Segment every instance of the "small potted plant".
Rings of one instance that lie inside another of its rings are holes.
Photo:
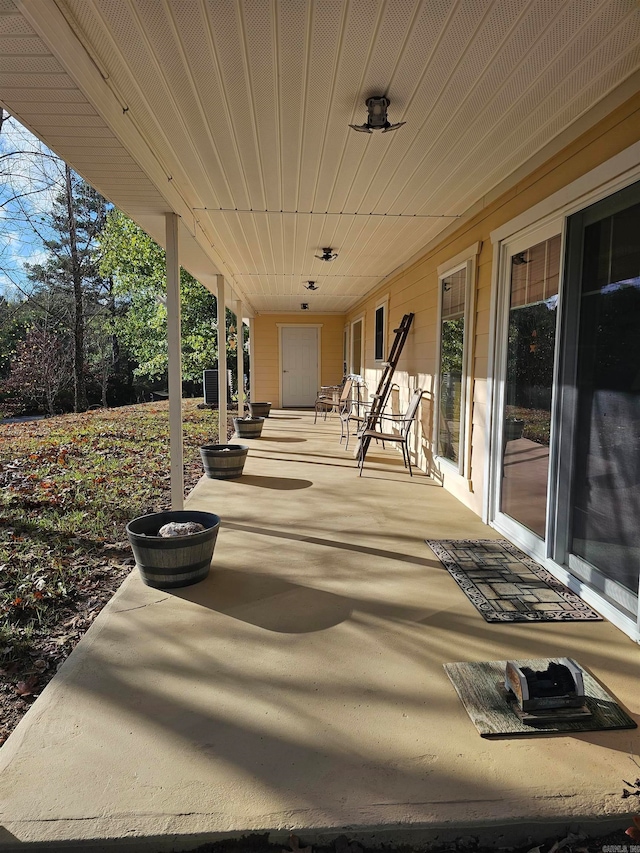
[[[232,479],[241,477],[249,448],[240,444],[225,444],[223,445],[205,445],[199,448],[206,476],[215,479]]]
[[[212,513],[196,511],[180,510],[153,513],[136,518],[127,525],[126,531],[131,544],[137,566],[145,584],[154,588],[167,589],[187,586],[201,581],[208,575],[220,524],[220,518]]]

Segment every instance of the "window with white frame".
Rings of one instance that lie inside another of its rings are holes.
[[[387,302],[385,301],[376,307],[375,312],[374,335],[374,357],[375,361],[385,361],[386,342],[387,312]]]
[[[363,319],[361,318],[351,323],[351,374],[362,375],[363,363],[362,349],[363,345]]]
[[[458,465],[462,457],[462,446],[464,439],[465,371],[465,323],[467,288],[467,264],[461,268],[440,278],[440,322],[439,387],[438,455]]]
[[[470,469],[470,443],[472,399],[471,389],[473,356],[475,271],[481,246],[478,242],[438,267],[439,287],[438,337],[437,342],[436,415],[434,427],[434,441],[437,456],[455,465],[459,474],[468,477]]]

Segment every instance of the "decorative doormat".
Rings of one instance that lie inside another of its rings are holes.
[[[582,667],[585,697],[585,703],[593,715],[583,720],[538,723],[534,726],[523,722],[512,708],[504,684],[506,661],[489,661],[476,663],[454,663],[444,664],[444,668],[475,727],[482,737],[511,737],[604,730],[637,728],[637,724],[626,713],[609,693]],[[517,665],[530,667],[534,670],[545,670],[551,660],[560,661],[556,658],[517,661]]]
[[[534,561],[507,540],[424,540],[487,622],[574,621],[602,621],[601,616]]]

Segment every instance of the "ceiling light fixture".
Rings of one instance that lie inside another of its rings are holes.
[[[307,303],[301,303],[300,307],[302,311],[303,310],[309,310],[309,304]]]
[[[530,262],[528,260],[525,256],[528,253],[525,251],[512,256],[512,265],[524,265]]]
[[[316,285],[314,281],[308,281],[307,283],[303,285],[307,290],[311,291],[315,291],[319,289],[317,285]]]
[[[323,247],[322,249],[323,255],[314,255],[318,259],[327,262],[331,261],[337,258],[338,254],[334,252],[331,247]]]
[[[370,97],[365,100],[368,112],[367,122],[362,125],[349,124],[351,128],[358,132],[371,133],[375,130],[382,130],[382,133],[397,129],[407,122],[402,122],[392,125],[388,120],[387,113],[387,109],[390,104],[389,99],[383,96],[378,97]]]

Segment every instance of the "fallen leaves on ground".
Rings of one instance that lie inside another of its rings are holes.
[[[291,851],[294,853],[312,853],[312,846],[304,847],[300,846],[301,844],[299,837],[292,833],[289,837],[289,844],[290,850],[283,849],[282,853],[291,853]]]
[[[5,740],[33,701],[50,680],[134,565],[125,530],[126,523],[138,515],[170,508],[168,401],[66,415],[42,420],[0,425],[0,698],[0,744]],[[217,411],[197,408],[198,400],[184,400],[183,409],[185,488],[188,493],[202,475],[199,447],[217,439]]]

